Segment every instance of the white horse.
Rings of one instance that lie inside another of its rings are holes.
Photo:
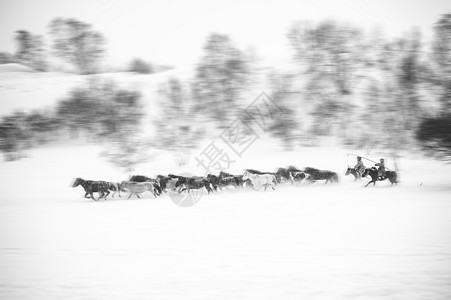
[[[267,186],[270,186],[274,190],[275,190],[276,180],[276,176],[271,174],[254,174],[247,171],[243,174],[243,181],[245,181],[248,179],[251,181],[254,186],[264,186],[266,191]]]

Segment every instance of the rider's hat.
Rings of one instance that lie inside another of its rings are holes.
[[[360,156],[356,156],[358,157],[356,158],[360,160],[362,158]]]
[[[383,157],[382,159],[381,157],[380,161],[384,161]]]

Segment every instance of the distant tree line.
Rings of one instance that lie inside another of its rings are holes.
[[[433,42],[426,48],[419,31],[412,30],[397,38],[388,38],[378,31],[368,35],[357,27],[346,23],[330,20],[317,23],[297,22],[289,28],[287,36],[294,50],[294,65],[299,69],[294,72],[273,70],[268,73],[264,86],[271,99],[285,112],[272,120],[267,132],[278,139],[288,148],[298,144],[313,144],[322,137],[335,137],[344,144],[354,147],[388,148],[395,152],[418,146],[429,149],[441,144],[439,153],[444,153],[444,137],[449,138],[450,131],[445,130],[450,115],[451,95],[451,14],[440,16],[435,26]],[[221,34],[212,34],[207,37],[201,58],[196,67],[194,76],[189,83],[177,83],[188,87],[183,90],[182,95],[189,100],[189,113],[193,118],[174,116],[175,122],[183,119],[187,129],[204,120],[220,129],[227,127],[239,113],[242,97],[252,86],[253,77],[261,76],[263,72],[254,70],[251,57],[237,48],[229,36]],[[185,111],[187,101],[163,101],[159,105],[170,111]],[[177,134],[170,139],[175,143],[181,135]],[[157,126],[171,127],[167,121]]]
[[[274,118],[268,129],[268,133],[279,139],[288,148],[307,141],[311,144],[323,137],[336,137],[344,144],[355,147],[384,147],[395,151],[419,146],[428,151],[433,150],[451,158],[449,142],[449,120],[451,113],[451,14],[444,14],[435,23],[433,41],[427,46],[423,41],[420,32],[413,30],[396,38],[388,38],[381,33],[366,34],[359,28],[346,23],[330,20],[315,23],[299,22],[291,25],[286,35],[294,51],[293,64],[295,71],[266,70],[255,68],[252,56],[239,49],[229,35],[213,33],[206,38],[201,57],[195,68],[194,76],[185,82],[173,78],[161,85],[158,92],[160,117],[152,121],[153,127],[164,133],[156,146],[173,149],[181,146],[194,147],[198,139],[213,126],[222,131],[239,115],[246,93],[253,88],[255,78],[265,78],[262,85],[275,103],[284,113]],[[139,103],[140,93],[120,89],[113,83],[93,80],[85,86],[72,90],[67,98],[58,103],[53,114],[44,114],[49,126],[69,128],[73,136],[82,131],[97,139],[123,140],[132,136],[126,133],[143,126],[140,122],[144,113]],[[93,74],[105,52],[105,38],[89,25],[73,19],[57,18],[49,24],[54,53],[77,67],[80,74]],[[0,53],[0,60],[14,59],[27,62],[37,68],[44,68],[42,38],[24,31],[17,31],[17,51],[13,58]],[[14,149],[11,141],[16,137],[22,141],[27,134],[36,135],[35,131],[30,130],[24,116],[13,115],[3,118],[2,148]],[[129,71],[147,74],[153,72],[153,65],[141,59],[135,59],[130,63]]]
[[[48,60],[51,55],[60,59],[75,68],[77,74],[95,74],[99,72],[101,64],[106,52],[106,39],[102,33],[93,29],[92,25],[73,18],[55,18],[48,24],[48,30],[50,45],[47,47],[43,36],[35,34],[26,30],[16,30],[14,38],[16,49],[15,53],[11,54],[4,52],[0,52],[0,64],[9,63],[20,63],[30,67],[37,71],[46,71],[50,68]],[[153,65],[139,58],[136,58],[131,60],[127,71],[145,74],[153,73]]]
[[[312,122],[303,122],[299,114],[284,115],[286,125],[279,129],[279,135],[295,139],[304,134],[314,139],[319,136],[338,136],[344,144],[360,147],[385,147],[396,151],[418,145],[429,150],[434,147],[439,153],[450,144],[444,141],[450,138],[451,132],[443,129],[448,128],[451,105],[451,29],[451,14],[445,14],[435,23],[433,40],[429,47],[425,48],[419,31],[413,30],[400,37],[391,39],[385,38],[381,33],[365,34],[358,28],[348,24],[335,21],[324,21],[317,24],[305,23],[298,23],[291,25],[288,36],[294,50],[299,72],[290,78],[292,87],[285,91],[285,102],[291,107],[301,107]],[[289,129],[294,124],[286,121],[290,118],[298,123],[297,127],[304,130],[296,136]],[[280,89],[273,89],[276,101],[281,96]]]
[[[13,160],[21,157],[23,151],[38,144],[43,144],[59,138],[68,131],[70,137],[74,138],[82,134],[91,140],[101,143],[124,143],[133,137],[135,132],[140,131],[142,118],[144,114],[141,99],[141,93],[121,88],[113,81],[94,77],[90,79],[83,85],[72,89],[67,96],[58,102],[51,110],[36,110],[29,113],[18,112],[4,116],[0,119],[0,150],[4,153],[7,160]]]

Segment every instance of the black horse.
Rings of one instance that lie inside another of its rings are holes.
[[[220,180],[224,178],[228,178],[233,177],[237,186],[242,188],[245,182],[242,178],[244,176],[240,175],[235,175],[221,171],[219,174],[218,179]]]
[[[162,192],[167,192],[167,190],[173,190],[175,189],[175,185],[178,180],[178,177],[171,177],[176,175],[169,176],[159,175],[156,176],[158,177],[156,177],[160,185],[160,188]]]
[[[294,166],[291,165],[286,169],[290,172],[303,172],[305,171],[301,170]]]
[[[206,188],[208,193],[209,193],[213,191],[210,185],[210,182],[204,177],[195,177],[197,176],[191,177],[186,177],[180,176],[176,184],[175,185],[176,188],[181,186],[184,185],[184,187],[180,189],[179,193],[180,193],[186,190],[188,193],[192,189],[200,189],[204,187]]]
[[[223,187],[232,186],[236,188],[240,187],[240,183],[235,176],[231,176],[229,177],[223,177],[218,180],[218,187],[219,187],[221,191]]]
[[[82,186],[85,191],[85,198],[91,198],[96,201],[97,201],[104,196],[106,201],[106,198],[110,193],[109,189],[110,187],[109,183],[105,181],[99,181],[85,180],[81,178],[76,178],[72,186],[72,187],[76,187],[80,185]],[[99,199],[95,199],[93,195],[94,191],[100,194],[98,198]],[[92,197],[87,197],[89,195]]]
[[[309,180],[310,180],[314,182],[320,180],[326,180],[325,183],[326,185],[328,182],[335,183],[333,182],[338,183],[338,175],[334,172],[326,170],[321,170],[309,167],[305,167],[304,173],[309,174],[310,176]]]
[[[275,174],[277,183],[281,183],[282,179],[288,180],[291,181],[292,185],[294,183],[294,179],[292,173],[287,169],[283,168],[279,168],[276,172]]]
[[[268,174],[273,175],[275,176],[276,174],[272,172],[264,172],[253,169],[246,169],[245,171],[250,173],[253,174],[261,175]]]
[[[354,181],[358,180],[357,179],[361,180],[362,178],[362,176],[357,171],[356,169],[355,171],[355,168],[348,167],[345,173],[345,176],[349,176],[347,175],[351,174],[353,175],[355,179]]]
[[[375,186],[376,181],[382,181],[388,178],[391,183],[391,185],[396,184],[398,184],[398,175],[396,171],[386,171],[384,177],[379,177],[378,170],[374,167],[371,168],[366,168],[363,177],[365,177],[369,175],[371,177],[371,181],[366,184],[365,186],[366,188],[369,184],[373,183],[373,186]]]
[[[211,186],[215,192],[216,191],[217,191],[218,186],[219,182],[219,177],[215,175],[211,174],[208,174],[206,178],[210,182]]]

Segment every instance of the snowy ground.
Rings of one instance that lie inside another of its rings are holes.
[[[71,180],[76,176],[117,181],[125,179],[127,175],[104,161],[98,154],[100,149],[94,146],[72,145],[49,146],[29,151],[29,157],[18,162],[0,162],[0,299],[314,299],[451,299],[451,185],[449,181],[450,167],[435,161],[414,157],[401,159],[402,183],[393,189],[385,183],[363,189],[363,182],[355,183],[344,175],[347,151],[333,148],[308,148],[284,153],[252,148],[242,161],[236,161],[234,172],[245,166],[269,170],[292,163],[302,167],[308,165],[331,169],[340,173],[340,185],[281,186],[275,191],[233,191],[204,196],[196,205],[186,208],[176,206],[167,195],[156,199],[148,193],[143,199],[116,198],[97,202],[83,198],[82,188],[70,188]],[[136,172],[152,175],[177,171],[172,155],[162,154]],[[178,170],[196,172],[195,167]]]
[[[77,142],[55,144],[27,151],[28,158],[13,162],[0,162],[0,299],[207,299],[434,299],[451,299],[451,166],[411,153],[405,153],[398,162],[401,175],[401,185],[391,188],[387,182],[363,189],[364,182],[354,183],[352,178],[343,176],[348,163],[353,165],[355,158],[346,154],[358,151],[338,148],[300,148],[285,153],[273,142],[258,141],[231,165],[229,172],[239,174],[246,168],[270,170],[291,164],[301,167],[309,166],[336,171],[341,179],[340,185],[278,186],[276,191],[232,191],[203,196],[196,205],[186,208],[175,205],[167,195],[156,199],[149,193],[142,199],[115,198],[97,202],[83,198],[83,189],[69,187],[74,177],[119,181],[127,179],[128,174],[108,163],[99,154],[104,148]],[[18,109],[32,109],[52,106],[73,87],[85,81],[85,77],[52,73],[29,73],[0,70],[0,113],[4,115]],[[186,172],[202,174],[192,158],[190,166],[178,168],[174,154],[154,152],[152,161],[136,166],[135,174],[150,175]],[[129,87],[144,91],[144,101],[154,101],[152,94],[157,85],[178,72],[170,71],[150,76],[114,74],[108,76]],[[391,157],[374,151],[364,152],[371,159],[388,158],[392,168]]]

